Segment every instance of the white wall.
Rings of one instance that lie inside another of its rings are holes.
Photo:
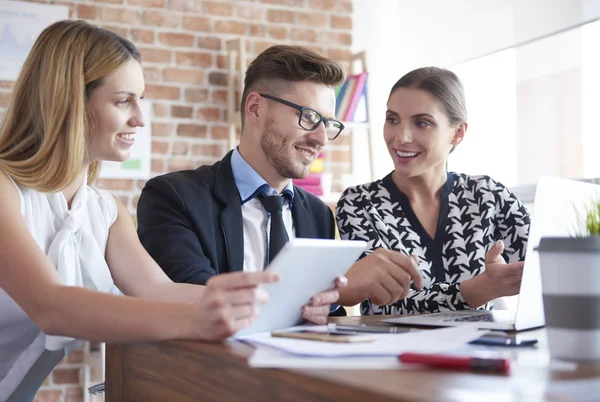
[[[393,167],[382,139],[382,129],[386,102],[389,90],[395,81],[412,69],[428,65],[447,67],[469,60],[539,37],[544,36],[593,19],[600,18],[600,0],[485,0],[354,0],[353,46],[356,51],[367,50],[368,67],[370,71],[369,94],[371,123],[374,131],[375,177],[381,177],[390,171]]]

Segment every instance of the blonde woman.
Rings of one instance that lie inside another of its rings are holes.
[[[65,354],[80,347],[83,339],[110,342],[180,339],[220,340],[249,325],[256,314],[254,303],[266,303],[268,296],[256,286],[277,280],[277,276],[269,272],[228,274],[213,278],[204,286],[172,283],[139,243],[132,220],[125,207],[109,193],[92,187],[101,160],[122,161],[127,159],[137,128],[144,125],[139,103],[145,89],[139,53],[133,44],[113,33],[80,21],[62,21],[49,26],[37,39],[16,83],[12,100],[0,131],[0,401],[31,401],[46,377]],[[116,296],[121,292],[130,297]]]

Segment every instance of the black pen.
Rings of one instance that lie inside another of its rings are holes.
[[[380,333],[398,333],[409,332],[410,328],[394,326],[368,325],[365,324],[349,325],[330,323],[328,325],[328,329],[343,332],[348,332],[352,331],[357,332]]]

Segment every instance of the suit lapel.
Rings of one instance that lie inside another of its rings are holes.
[[[292,205],[292,217],[294,222],[296,238],[313,238],[317,237],[317,233],[315,233],[315,226],[313,223],[313,217],[306,207],[305,200],[302,193],[295,187],[294,194],[294,199]]]
[[[231,158],[232,152],[229,152],[223,159],[218,168],[215,183],[214,192],[216,196],[225,206],[220,217],[226,248],[228,263],[228,272],[243,271],[244,254],[243,233],[243,225],[240,196],[235,183],[231,167]]]

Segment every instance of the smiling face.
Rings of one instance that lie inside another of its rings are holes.
[[[136,128],[144,125],[140,104],[144,90],[144,83],[143,74],[140,64],[133,58],[113,73],[103,78],[101,85],[92,91],[86,105],[90,122],[88,135],[87,152],[88,162],[101,161],[124,161],[129,158],[131,146],[135,143]]]
[[[419,176],[430,170],[442,166],[445,170],[445,162],[453,146],[457,145],[462,141],[466,128],[466,123],[452,125],[439,101],[427,91],[410,88],[399,88],[392,93],[388,101],[384,129],[384,138],[389,152],[394,162],[396,174],[402,177],[414,177]]]
[[[311,165],[321,150],[328,142],[324,124],[320,124],[314,131],[307,131],[300,127],[298,123],[300,112],[293,108],[265,98],[260,99],[266,106],[266,112],[261,118],[261,125],[260,146],[265,158],[280,178],[287,179],[304,178],[308,175]],[[335,113],[335,97],[334,90],[326,85],[309,82],[298,82],[290,85],[288,90],[276,95],[284,100],[313,109],[325,117],[333,117]]]

